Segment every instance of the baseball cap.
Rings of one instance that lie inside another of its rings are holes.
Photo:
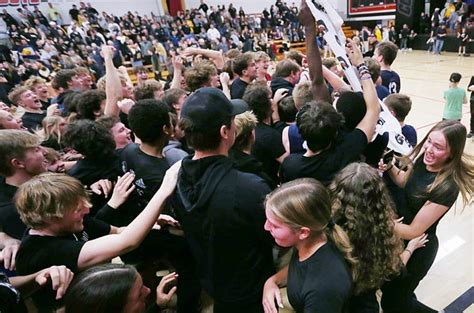
[[[238,99],[229,100],[221,90],[211,87],[205,87],[198,89],[187,98],[181,111],[181,118],[189,120],[191,123],[193,128],[202,129],[206,129],[212,127],[219,126],[224,122],[226,118],[240,114],[248,110],[248,105],[245,101]]]

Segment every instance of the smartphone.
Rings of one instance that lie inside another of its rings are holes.
[[[392,161],[394,157],[394,150],[390,150],[386,152],[383,156],[383,163],[386,164],[390,164]]]

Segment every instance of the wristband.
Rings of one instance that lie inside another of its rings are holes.
[[[412,253],[409,249],[407,249],[403,250],[406,251],[410,254],[411,257]]]
[[[356,68],[357,68],[359,72],[363,70],[367,70],[368,72],[368,68],[366,64],[364,63],[362,63],[356,66]]]

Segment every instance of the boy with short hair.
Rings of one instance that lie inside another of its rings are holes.
[[[393,94],[384,99],[384,103],[399,122],[402,128],[402,133],[413,148],[417,143],[417,135],[416,130],[413,126],[405,124],[405,119],[408,114],[411,110],[412,102],[409,96],[401,94]]]
[[[10,101],[16,106],[20,106],[24,112],[22,118],[23,126],[30,131],[32,131],[40,127],[41,127],[41,123],[47,113],[42,110],[42,105],[40,101],[34,92],[25,87],[20,86],[11,91],[8,96]]]
[[[452,120],[452,119],[460,121],[462,116],[462,105],[467,104],[467,100],[466,91],[463,89],[458,87],[460,81],[462,77],[461,74],[455,72],[451,74],[450,79],[449,89],[445,91],[443,96],[446,101],[444,109],[443,120]]]
[[[162,98],[162,101],[166,104],[167,104],[171,112],[175,113],[179,120],[180,116],[181,109],[186,99],[187,94],[185,90],[178,88],[171,88],[167,90],[166,90]]]
[[[376,47],[374,53],[374,58],[379,62],[381,66],[381,70],[380,75],[382,78],[382,85],[388,88],[388,89],[391,94],[400,92],[401,86],[400,76],[396,72],[391,69],[392,64],[396,58],[398,50],[398,47],[394,43],[390,42],[380,42]]]

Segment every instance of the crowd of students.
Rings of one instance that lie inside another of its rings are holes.
[[[471,203],[474,186],[474,158],[464,152],[467,130],[459,121],[458,100],[466,92],[456,87],[461,75],[451,75],[444,118],[420,142],[413,127],[403,123],[411,108],[411,98],[400,93],[401,77],[391,69],[399,48],[392,42],[382,42],[373,47],[373,57],[364,57],[357,40],[348,40],[346,52],[358,75],[364,92],[353,92],[335,58],[321,58],[315,21],[304,1],[299,8],[278,1],[265,18],[273,30],[286,14],[295,15],[285,20],[305,35],[306,55],[291,50],[282,61],[273,62],[270,50],[245,49],[246,42],[226,52],[209,49],[214,26],[224,38],[226,22],[248,20],[245,15],[221,8],[209,9],[202,0],[200,8],[179,16],[169,24],[183,32],[190,17],[215,20],[202,47],[183,46],[172,53],[169,82],[148,79],[142,60],[131,58],[136,68],[136,85],[121,66],[120,36],[139,30],[148,41],[147,18],[139,19],[132,14],[109,27],[111,45],[101,42],[95,51],[103,66],[103,76],[90,62],[59,70],[51,80],[52,90],[38,72],[30,71],[26,80],[15,82],[0,110],[0,260],[3,265],[0,287],[0,311],[25,312],[33,305],[40,312],[51,312],[62,307],[66,312],[160,312],[170,307],[179,312],[199,312],[212,304],[214,312],[276,312],[284,306],[281,288],[286,287],[289,301],[295,312],[379,312],[380,305],[385,312],[438,312],[417,301],[414,291],[433,263],[439,246],[435,227],[460,195],[464,205]],[[395,155],[388,147],[388,134],[375,132],[382,101],[399,122],[403,134],[414,150],[408,155]],[[72,19],[101,22],[90,6],[81,4]],[[164,27],[157,22],[150,25],[160,35]],[[472,115],[474,79],[470,83]],[[184,34],[178,45],[191,39]],[[70,49],[83,49],[75,42]],[[253,27],[241,25],[244,33]],[[171,274],[157,276],[164,269]],[[380,303],[375,295],[381,289]]]

